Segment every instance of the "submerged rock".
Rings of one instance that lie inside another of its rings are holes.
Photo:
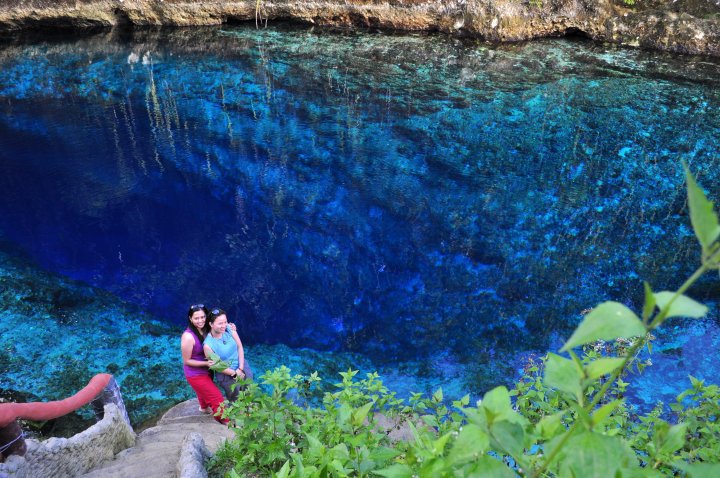
[[[3,377],[0,396],[9,401],[38,401],[61,400],[79,391],[94,374],[111,370],[121,385],[134,424],[153,416],[158,411],[189,397],[192,393],[184,384],[177,349],[178,330],[168,330],[163,336],[153,336],[140,330],[142,326],[159,327],[159,321],[122,303],[109,294],[74,281],[47,274],[4,252],[0,252],[0,278],[2,285],[0,300],[4,306],[0,314],[0,331],[7,344],[0,353],[0,371]],[[87,406],[62,419],[36,425],[40,434],[69,435],[85,428],[93,414]],[[44,372],[41,380],[27,372],[29,366],[42,367]],[[150,366],[136,360],[144,354],[148,355]]]
[[[637,0],[636,6],[628,6],[621,0],[552,0],[538,1],[516,0],[398,0],[382,3],[366,0],[344,0],[340,2],[298,2],[287,0],[265,1],[231,1],[208,2],[185,0],[91,0],[76,1],[62,0],[9,0],[0,5],[0,31],[43,27],[102,28],[132,25],[196,26],[251,21],[261,25],[271,20],[292,20],[327,26],[356,26],[409,31],[436,31],[497,41],[518,41],[546,37],[580,35],[599,41],[683,53],[720,56],[720,3],[716,0],[680,0],[673,2],[654,0]]]

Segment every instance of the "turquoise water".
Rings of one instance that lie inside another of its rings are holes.
[[[441,36],[341,32],[278,26],[266,29],[238,28],[152,31],[73,38],[22,38],[0,45],[0,188],[0,237],[3,251],[46,272],[96,287],[127,304],[141,322],[153,317],[179,331],[189,302],[224,306],[248,345],[279,344],[334,353],[359,353],[406,391],[421,378],[431,387],[453,381],[457,388],[479,393],[494,383],[510,381],[527,354],[556,348],[580,320],[582,311],[610,298],[637,307],[645,278],[658,289],[677,287],[694,268],[700,255],[687,218],[680,162],[684,158],[716,200],[720,143],[720,63],[714,60],[612,48],[579,41],[555,40],[499,46]],[[692,325],[672,324],[653,357],[657,365],[640,384],[641,402],[673,396],[688,372],[713,377],[718,364],[704,352],[718,343],[714,305],[709,320]],[[80,328],[86,319],[77,309],[77,299],[58,291],[48,316]],[[690,294],[713,305],[718,297],[717,277],[708,277]],[[5,301],[27,299],[6,289]],[[119,348],[108,352],[108,361],[124,352]]]

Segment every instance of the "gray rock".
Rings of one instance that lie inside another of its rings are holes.
[[[204,465],[211,455],[205,444],[201,435],[197,433],[189,433],[182,442],[180,456],[177,465],[177,474],[178,478],[204,478],[208,476]]]

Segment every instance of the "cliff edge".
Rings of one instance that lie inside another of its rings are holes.
[[[517,41],[571,34],[582,35],[597,41],[689,54],[720,56],[720,0],[637,0],[634,6],[625,5],[623,0],[324,0],[262,0],[258,1],[210,0],[0,0],[0,31],[7,31],[51,27],[74,28],[108,28],[125,25],[147,26],[152,25],[184,26],[207,25],[252,21],[292,20],[327,26],[357,26],[410,31],[436,31],[494,41]]]

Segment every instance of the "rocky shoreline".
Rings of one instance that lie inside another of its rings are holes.
[[[82,29],[133,26],[194,26],[244,22],[266,22],[288,20],[324,26],[361,27],[408,31],[434,31],[498,42],[508,42],[569,35],[585,36],[595,41],[687,54],[696,54],[720,57],[720,0],[636,0],[636,5],[628,6],[621,0],[392,0],[385,2],[370,0],[315,1],[303,2],[287,0],[237,1],[149,0],[1,0],[0,5],[0,33],[29,29],[62,28]]]

